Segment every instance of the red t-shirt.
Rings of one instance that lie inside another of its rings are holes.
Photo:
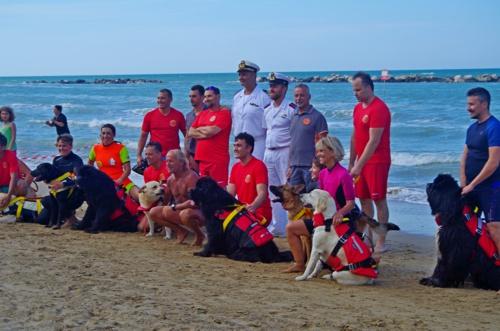
[[[185,135],[186,131],[186,125],[184,115],[174,108],[170,108],[168,115],[163,115],[159,109],[160,108],[156,108],[145,115],[142,125],[142,131],[150,133],[151,137],[150,141],[160,143],[162,147],[162,155],[165,156],[168,151],[174,149],[180,149],[179,140],[179,130]]]
[[[0,158],[0,186],[7,186],[10,184],[11,174],[14,173],[18,174],[19,170],[17,158],[15,152],[8,150],[4,150],[4,154],[2,158]]]
[[[211,109],[207,109],[201,112],[196,116],[192,126],[194,128],[209,126],[216,126],[222,130],[212,137],[203,139],[196,139],[197,143],[195,153],[195,160],[201,161],[220,162],[226,162],[229,158],[229,139],[232,121],[231,118],[231,114],[229,110],[225,108],[220,108],[219,110],[215,111]]]
[[[167,163],[164,159],[164,162],[163,160],[159,169],[157,169],[150,165],[145,169],[143,174],[144,178],[144,182],[146,183],[151,181],[166,182],[166,181],[170,175],[169,171],[167,167]]]
[[[236,195],[239,201],[246,204],[251,204],[257,196],[257,184],[263,184],[268,185],[268,175],[267,168],[263,162],[253,157],[246,165],[245,165],[240,162],[234,164],[230,174],[229,183],[235,185],[236,189]],[[257,210],[257,213],[265,217],[269,221],[272,219],[272,211],[269,198],[268,196]]]
[[[364,109],[362,103],[358,103],[354,108],[353,117],[354,130],[355,148],[356,154],[359,158],[363,152],[369,140],[369,128],[384,128],[380,142],[375,151],[367,163],[391,163],[390,150],[390,132],[391,114],[386,104],[382,100],[375,96],[375,99]]]

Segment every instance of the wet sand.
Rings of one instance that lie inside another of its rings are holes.
[[[474,289],[468,285],[462,289],[435,289],[419,285],[418,280],[430,271],[434,262],[434,238],[400,233],[391,235],[389,241],[393,250],[384,255],[380,267],[380,277],[374,286],[353,287],[341,286],[334,282],[320,279],[297,283],[290,274],[279,273],[287,264],[255,264],[232,261],[223,257],[203,258],[192,256],[194,249],[187,245],[178,245],[159,236],[147,239],[140,234],[103,233],[94,235],[68,230],[53,231],[38,225],[17,223],[0,225],[0,330],[125,330],[276,329],[287,330],[304,329],[353,330],[393,329],[420,330],[435,329],[478,330],[497,329],[500,324],[500,296],[494,292]],[[285,240],[279,239],[280,246],[285,246]]]

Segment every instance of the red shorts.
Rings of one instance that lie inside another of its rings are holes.
[[[227,184],[228,180],[228,174],[229,160],[221,162],[217,162],[199,161],[199,176],[206,176],[210,177],[216,181],[220,186],[226,189]]]
[[[388,177],[389,169],[391,164],[379,163],[375,163],[371,164],[366,164],[363,168],[359,177],[355,181],[355,191],[356,197],[362,199],[381,200],[386,198]]]

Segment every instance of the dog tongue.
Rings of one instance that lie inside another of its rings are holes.
[[[440,215],[436,215],[435,217],[435,221],[438,226],[441,226],[441,219]]]

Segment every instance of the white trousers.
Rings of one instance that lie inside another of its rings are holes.
[[[269,186],[273,185],[278,186],[286,184],[287,180],[286,175],[288,169],[289,157],[289,147],[273,150],[265,149],[264,162],[268,170]],[[287,213],[279,202],[272,203],[272,214],[273,218],[269,228],[274,235],[281,236],[286,236],[285,228],[288,221]],[[270,200],[278,198],[269,191]]]
[[[262,137],[256,138],[254,142],[254,149],[252,153],[253,156],[262,161],[263,161],[265,152],[265,143],[266,137],[264,136]]]

